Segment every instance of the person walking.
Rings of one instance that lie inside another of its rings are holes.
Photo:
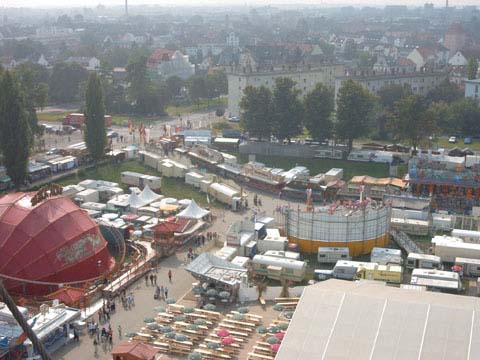
[[[160,290],[160,297],[163,299],[165,299],[164,294],[165,294],[163,285],[161,285]]]
[[[168,297],[168,289],[166,286],[164,289],[165,299],[169,298]]]
[[[118,328],[118,336],[120,340],[122,337],[122,330],[121,325],[118,325],[117,330]]]
[[[157,276],[155,273],[153,276],[154,284],[157,285]]]
[[[146,274],[145,277],[145,283],[147,287],[148,285],[148,274]]]
[[[168,274],[169,282],[172,283],[172,273],[171,268],[168,272]]]
[[[150,280],[152,287],[154,284],[154,275],[152,274],[150,274]]]
[[[97,357],[98,355],[98,342],[96,338],[95,337],[93,341],[94,349],[94,356]]]

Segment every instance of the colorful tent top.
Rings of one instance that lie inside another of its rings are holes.
[[[83,289],[67,286],[66,286],[46,296],[47,298],[52,300],[57,298],[60,302],[73,307],[85,298],[86,293]]]
[[[177,217],[181,218],[194,219],[199,220],[206,216],[211,212],[198,206],[196,202],[192,199],[189,205],[182,211],[178,214],[177,213]]]
[[[69,199],[61,196],[50,197],[32,206],[32,199],[35,193],[11,193],[0,198],[0,274],[6,278],[4,282],[8,290],[26,296],[42,295],[52,291],[49,284],[65,284],[71,282],[79,282],[91,279],[111,270],[115,264],[114,260],[107,250],[107,243],[102,236],[98,226],[88,214]],[[27,280],[25,283],[16,279]]]

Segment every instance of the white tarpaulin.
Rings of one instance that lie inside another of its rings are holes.
[[[210,214],[210,211],[204,209],[198,206],[194,200],[192,199],[189,205],[182,211],[176,216],[179,218],[194,219],[198,220],[201,219],[207,215]]]
[[[140,199],[146,204],[150,204],[150,203],[154,202],[160,198],[161,198],[161,195],[158,194],[151,190],[147,183],[144,188],[140,195]]]

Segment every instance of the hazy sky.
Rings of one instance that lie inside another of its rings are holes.
[[[198,6],[205,5],[246,5],[251,6],[272,4],[270,5],[281,4],[287,4],[292,5],[296,3],[307,4],[313,4],[340,5],[350,4],[358,6],[363,5],[367,5],[382,6],[388,4],[399,4],[411,6],[420,6],[427,2],[431,2],[442,7],[446,2],[443,0],[289,0],[208,0],[129,0],[129,4],[133,5],[146,4],[158,4],[163,6],[188,5]],[[91,7],[100,4],[107,6],[118,5],[123,5],[125,0],[69,0],[65,1],[51,0],[0,0],[0,6],[12,7]],[[480,0],[449,0],[451,6],[475,5],[480,5]]]

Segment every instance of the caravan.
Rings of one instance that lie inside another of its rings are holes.
[[[435,255],[424,254],[414,253],[410,253],[407,258],[406,268],[411,269],[419,268],[424,269],[442,269],[442,262],[440,257]]]
[[[317,259],[318,263],[335,263],[339,260],[351,260],[351,256],[350,256],[348,247],[319,247],[318,250]]]
[[[394,264],[400,265],[402,262],[401,250],[397,249],[384,248],[374,247],[371,253],[371,257],[370,261],[375,262],[381,265],[385,265]]]

